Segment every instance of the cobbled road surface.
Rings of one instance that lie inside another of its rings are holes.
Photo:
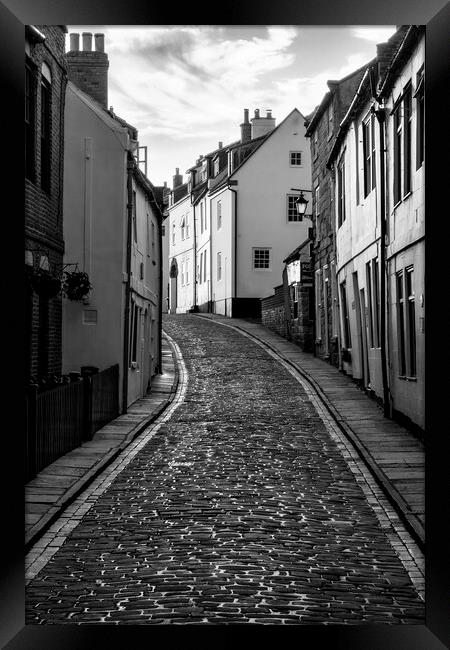
[[[180,346],[189,376],[185,401],[99,498],[48,563],[27,587],[26,608],[27,624],[100,623],[110,624],[219,623],[411,623],[424,624],[424,607],[358,484],[300,384],[260,347],[233,330],[191,315],[166,317],[164,328]]]

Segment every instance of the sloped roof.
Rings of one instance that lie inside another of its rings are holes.
[[[299,255],[302,249],[306,247],[307,245],[312,243],[312,240],[308,238],[308,239],[294,249],[283,261],[284,264],[288,264],[293,261],[294,261],[299,258]]]
[[[241,163],[234,169],[229,178],[230,178],[247,163],[250,158],[268,141],[289,118],[293,114],[296,112],[304,119],[304,117],[296,107],[280,122],[280,124],[273,129],[267,134],[261,137],[261,141]]]

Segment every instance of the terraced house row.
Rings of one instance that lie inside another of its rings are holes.
[[[422,437],[424,426],[424,326],[425,321],[424,254],[425,232],[424,177],[424,88],[425,34],[422,26],[401,26],[388,41],[377,46],[377,56],[366,65],[342,79],[328,82],[329,90],[306,124],[306,133],[311,145],[313,235],[310,248],[314,278],[304,277],[314,287],[313,304],[304,301],[297,314],[285,309],[285,334],[273,320],[273,297],[263,300],[263,322],[282,334],[296,339],[295,323],[313,321],[314,331],[311,347],[315,354],[348,374],[384,405],[385,414],[396,417]],[[298,294],[304,286],[300,272],[292,268],[299,256],[295,252],[285,262],[290,279],[288,291]],[[308,341],[297,336],[297,341],[303,348]]]
[[[140,166],[138,131],[108,108],[108,56],[104,49],[104,34],[83,33],[81,50],[79,34],[71,34],[66,48],[67,26],[28,25],[26,29],[25,54],[26,109],[25,114],[26,158],[25,199],[25,323],[26,377],[29,384],[26,396],[27,432],[27,478],[79,444],[107,421],[126,411],[128,406],[147,393],[153,376],[161,371],[161,257],[164,187],[154,187]]]
[[[208,311],[229,316],[261,316],[260,298],[268,293],[281,272],[284,258],[291,250],[292,242],[306,241],[311,223],[309,219],[300,220],[295,205],[299,195],[298,187],[310,191],[311,173],[309,143],[305,136],[305,119],[298,109],[293,109],[277,127],[269,109],[263,117],[258,108],[249,120],[249,110],[245,108],[240,139],[226,146],[221,141],[215,150],[200,157],[188,171],[185,183],[177,168],[170,199],[166,231],[169,241],[169,313],[184,313],[191,310]]]

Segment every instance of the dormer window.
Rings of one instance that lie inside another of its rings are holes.
[[[217,158],[214,162],[213,173],[215,178],[219,173],[219,158]]]

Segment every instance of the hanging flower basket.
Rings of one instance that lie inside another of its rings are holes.
[[[87,273],[79,271],[64,271],[63,290],[64,296],[68,299],[72,301],[82,302],[88,295],[92,288]]]
[[[57,277],[51,274],[48,270],[41,268],[33,268],[28,271],[28,279],[32,287],[37,294],[42,297],[53,298],[61,291],[61,280]]]

